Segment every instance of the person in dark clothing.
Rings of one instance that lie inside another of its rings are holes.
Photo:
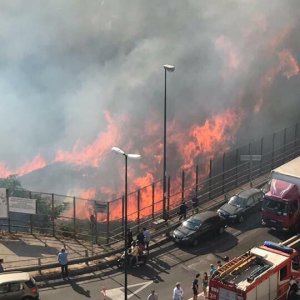
[[[198,273],[193,281],[192,285],[193,295],[193,300],[197,300],[199,288],[199,280],[200,274]]]
[[[185,221],[187,212],[187,206],[185,202],[186,201],[183,201],[179,208],[179,214],[180,218],[179,216],[179,221],[183,218]]]
[[[131,247],[133,240],[133,234],[130,228],[127,230],[126,241],[127,248]]]
[[[139,231],[139,233],[137,235],[137,240],[139,244],[144,244],[144,235],[143,231]]]
[[[191,199],[193,209],[193,213],[198,213],[198,201],[199,203],[197,196],[195,195],[192,199],[192,201]]]

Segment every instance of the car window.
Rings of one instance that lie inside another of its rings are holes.
[[[21,287],[21,283],[19,282],[13,282],[15,283],[10,283],[10,292],[15,292],[20,291]]]
[[[27,281],[24,283],[28,286],[26,287],[33,288],[35,287],[35,283],[31,280]]]
[[[191,218],[189,219],[185,221],[184,221],[182,225],[187,228],[191,230],[196,230],[201,226],[202,222],[201,220],[195,218]]]
[[[231,197],[229,201],[229,205],[230,204],[237,207],[244,207],[245,205],[245,203],[246,199],[244,198],[242,198],[236,195],[232,197]]]
[[[0,294],[3,294],[8,293],[9,289],[9,285],[6,283],[5,284],[1,284],[0,287]]]
[[[254,200],[256,203],[261,201],[262,198],[262,194],[260,193],[256,193],[258,194],[253,195]]]
[[[205,221],[204,221],[201,227],[203,231],[207,230],[212,229],[210,228],[214,227],[214,219],[210,219]]]
[[[253,206],[254,205],[254,201],[253,197],[249,197],[247,200],[247,204],[245,205],[249,206]]]

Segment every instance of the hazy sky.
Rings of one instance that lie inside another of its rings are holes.
[[[255,131],[259,125],[251,123],[253,108],[260,98],[265,106],[260,122],[271,125],[275,119],[284,117],[288,124],[295,120],[299,112],[298,99],[299,80],[297,70],[291,70],[291,62],[287,62],[278,70],[279,53],[287,49],[296,60],[300,59],[299,48],[299,1],[279,0],[220,0],[216,1],[198,0],[151,0],[101,0],[53,0],[49,1],[31,0],[1,0],[0,5],[0,86],[0,161],[12,169],[32,160],[38,153],[51,163],[58,150],[70,151],[76,143],[85,146],[93,142],[107,127],[104,111],[109,111],[116,122],[123,122],[125,117],[130,125],[144,128],[152,113],[162,120],[164,77],[162,65],[167,63],[176,65],[176,71],[168,76],[168,117],[189,126],[193,123],[201,124],[209,117],[233,106],[241,106],[250,112],[247,122]],[[124,127],[123,138],[130,140],[130,128]],[[266,75],[273,68],[279,75],[274,77]],[[262,88],[264,76],[271,78],[272,84],[266,79]],[[293,72],[290,77],[283,72]]]

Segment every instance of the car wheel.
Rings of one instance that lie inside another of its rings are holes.
[[[199,240],[198,239],[194,239],[196,240],[193,240],[192,244],[193,246],[197,246],[199,244]]]
[[[238,223],[243,223],[244,222],[244,218],[243,215],[240,215],[238,218]]]
[[[223,226],[218,229],[218,234],[220,234],[220,235],[224,233],[225,229]]]

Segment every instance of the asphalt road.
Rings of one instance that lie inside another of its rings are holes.
[[[128,299],[146,299],[152,288],[155,289],[159,295],[159,299],[171,299],[173,287],[177,281],[180,281],[185,293],[185,299],[190,299],[192,296],[191,284],[196,273],[201,272],[208,271],[211,263],[215,264],[217,260],[227,255],[231,258],[241,254],[254,246],[261,245],[265,240],[278,241],[286,238],[283,236],[276,236],[266,228],[260,226],[260,215],[252,215],[242,224],[228,227],[225,233],[221,236],[216,235],[207,241],[194,248],[180,248],[172,242],[166,243],[155,256],[151,258],[146,266],[142,267],[133,268],[129,271],[128,280],[129,290],[128,295]],[[96,274],[94,279],[87,281],[81,281],[75,278],[71,278],[66,284],[59,286],[54,286],[40,291],[40,300],[67,299],[79,300],[86,299],[94,299],[119,300],[124,299],[124,290],[123,286],[124,278],[123,272],[116,268],[111,268],[102,271]],[[101,292],[104,288],[106,291],[106,299]]]

